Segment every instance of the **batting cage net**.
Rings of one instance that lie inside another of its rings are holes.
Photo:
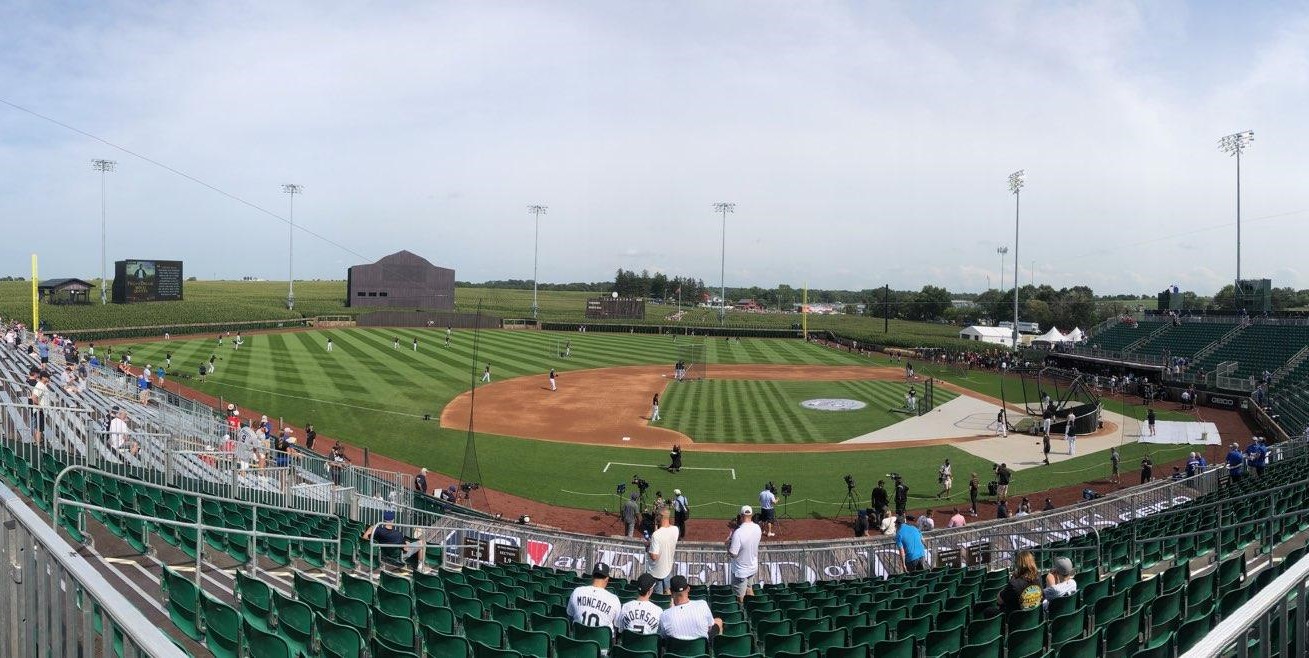
[[[701,342],[677,342],[677,358],[681,368],[677,370],[677,380],[682,381],[699,381],[705,379],[706,375],[705,352],[705,345]]]

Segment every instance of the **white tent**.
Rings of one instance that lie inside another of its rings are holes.
[[[1012,330],[995,327],[979,326],[970,326],[963,329],[959,332],[959,337],[965,340],[971,340],[1007,346],[1012,346]]]
[[[1073,342],[1080,342],[1084,340],[1085,336],[1081,329],[1076,327],[1066,335],[1066,340]]]
[[[1064,342],[1068,339],[1054,327],[1052,326],[1048,331],[1040,336],[1033,338],[1033,342],[1059,343]]]

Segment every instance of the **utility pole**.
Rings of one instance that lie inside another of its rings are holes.
[[[102,218],[101,229],[101,257],[100,296],[102,305],[107,304],[107,293],[106,272],[107,261],[106,252],[106,174],[115,171],[117,161],[102,159],[94,159],[92,163],[93,169],[100,172],[101,184]]]
[[[1008,181],[1009,188],[1015,199],[1015,239],[1014,250],[1015,256],[1014,279],[1014,315],[1012,337],[1012,348],[1017,350],[1019,333],[1019,255],[1019,214],[1020,192],[1025,182],[1025,170],[1018,170],[1010,175]]]
[[[293,265],[294,219],[294,195],[303,193],[303,186],[296,184],[282,184],[282,192],[288,194],[290,201],[288,255],[288,293],[286,303],[288,309],[294,309],[294,291],[293,287],[294,281]]]
[[[539,307],[537,293],[538,286],[537,277],[537,271],[539,255],[539,219],[541,215],[547,213],[548,207],[544,205],[529,205],[527,208],[529,213],[535,216],[534,264],[533,271],[533,292],[532,315],[533,319],[537,319]]]
[[[722,214],[722,246],[720,266],[720,307],[719,311],[720,319],[720,326],[725,326],[725,307],[726,303],[725,288],[725,246],[726,224],[726,214],[730,213],[734,213],[735,203],[729,202],[719,202],[713,204],[714,211]]]
[[[1237,309],[1242,308],[1243,302],[1241,298],[1241,176],[1240,164],[1243,151],[1249,147],[1254,138],[1253,131],[1248,130],[1225,136],[1219,140],[1219,149],[1236,158],[1236,278],[1234,284],[1234,303]]]
[[[1000,276],[998,280],[998,288],[1003,286],[1004,278],[1004,257],[1008,252],[1009,250],[1007,246],[999,246],[996,250],[999,255],[1000,265]]]

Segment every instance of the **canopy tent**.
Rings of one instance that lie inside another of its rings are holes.
[[[1085,339],[1085,335],[1080,328],[1076,327],[1066,335],[1066,340],[1073,342],[1080,342]]]
[[[1059,343],[1069,340],[1053,326],[1047,332],[1037,337],[1033,338],[1033,342]]]

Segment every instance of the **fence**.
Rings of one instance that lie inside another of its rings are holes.
[[[0,558],[7,571],[0,581],[0,654],[8,657],[69,656],[102,656],[180,658],[184,655],[159,628],[126,599],[11,490],[0,484],[0,525]]]
[[[1300,559],[1216,626],[1180,658],[1210,658],[1220,656],[1234,656],[1242,658],[1252,655],[1309,656],[1306,637],[1309,633],[1306,608],[1306,598],[1309,594],[1309,559]]]

